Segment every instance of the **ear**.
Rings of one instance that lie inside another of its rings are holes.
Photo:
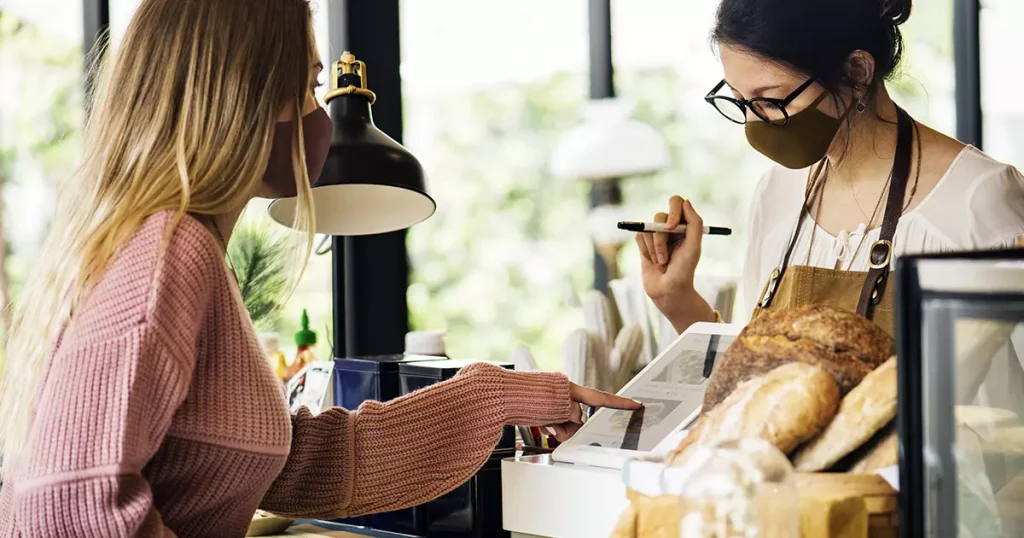
[[[847,59],[845,67],[846,74],[849,80],[859,89],[865,89],[869,87],[873,84],[875,77],[876,62],[872,55],[868,52],[863,50],[857,50],[850,53]]]

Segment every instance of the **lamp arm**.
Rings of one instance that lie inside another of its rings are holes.
[[[317,256],[321,256],[326,254],[332,251],[332,235],[324,235],[324,237],[316,248],[314,252]]]

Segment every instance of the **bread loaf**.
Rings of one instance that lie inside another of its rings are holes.
[[[842,396],[846,394],[870,372],[894,354],[894,342],[885,332],[870,321],[852,312],[821,306],[806,306],[766,312],[752,321],[728,348],[710,378],[704,400],[704,409],[712,409],[724,400],[742,382],[770,371],[785,363],[799,362],[817,366],[832,375]]]
[[[873,474],[881,469],[893,466],[898,464],[898,433],[894,421],[883,430],[882,434],[876,437],[873,443],[864,452],[860,459],[856,461],[848,472],[855,474]]]
[[[813,439],[793,456],[793,462],[796,469],[803,472],[813,472],[827,469],[865,443],[895,418],[897,409],[897,376],[896,357],[891,357],[888,361],[870,373],[842,399],[835,417],[822,433]]]
[[[832,419],[839,402],[839,391],[831,375],[818,368],[797,361],[779,367],[764,375],[744,382],[719,406],[704,414],[679,445],[667,458],[670,464],[677,465],[685,461],[687,452],[693,447],[714,445],[720,442],[748,437],[760,437],[787,454],[824,429]]]

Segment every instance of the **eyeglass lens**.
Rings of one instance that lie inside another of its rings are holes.
[[[745,122],[746,113],[742,105],[732,100],[721,98],[715,98],[711,102],[721,114],[731,121],[741,124]]]

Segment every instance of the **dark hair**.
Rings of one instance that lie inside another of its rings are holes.
[[[715,27],[711,35],[713,43],[726,44],[775,61],[812,76],[832,92],[844,86],[872,92],[884,80],[896,74],[904,50],[903,39],[898,27],[910,17],[912,0],[722,0],[717,12]],[[860,87],[848,77],[845,69],[848,56],[857,49],[871,53],[876,63],[874,79],[865,87]]]

